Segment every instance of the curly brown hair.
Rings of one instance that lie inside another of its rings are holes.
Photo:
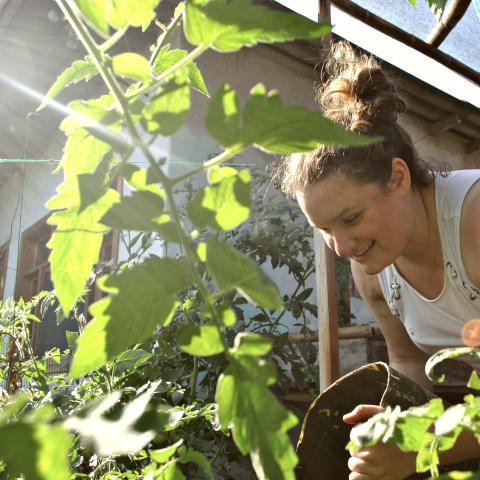
[[[351,131],[369,135],[383,137],[383,141],[364,147],[346,147],[321,145],[313,152],[294,154],[283,158],[279,173],[282,190],[288,194],[303,190],[333,172],[338,172],[359,183],[377,182],[385,188],[391,176],[391,160],[395,157],[402,158],[408,165],[412,179],[412,188],[430,184],[436,176],[430,166],[419,157],[408,134],[397,122],[397,115],[406,110],[406,104],[399,92],[398,86],[381,68],[379,63],[371,56],[355,51],[349,43],[343,41],[334,43],[324,69],[329,79],[319,87],[318,100],[324,116]]]

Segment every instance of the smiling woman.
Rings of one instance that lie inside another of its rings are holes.
[[[405,110],[405,105],[394,82],[387,77],[377,62],[366,55],[357,54],[348,43],[342,42],[334,46],[326,70],[329,76],[319,93],[320,103],[326,117],[354,132],[382,137],[382,141],[363,148],[321,146],[313,152],[293,155],[285,159],[281,169],[283,191],[294,195],[310,224],[320,230],[327,245],[339,255],[350,258],[353,277],[358,289],[381,328],[387,343],[390,365],[417,383],[428,389],[432,388],[424,373],[427,356],[443,348],[462,346],[462,328],[469,320],[480,316],[480,216],[480,169],[451,172],[435,172],[419,158],[409,136],[397,122],[397,116]],[[411,455],[394,448],[378,446],[352,453],[348,465],[351,472],[349,480],[402,479],[415,472],[415,463]],[[480,458],[480,450],[475,439],[464,434],[443,462],[447,464],[473,458]],[[361,405],[343,418],[347,423],[354,424],[364,421],[378,411],[378,407]]]

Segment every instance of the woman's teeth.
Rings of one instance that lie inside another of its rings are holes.
[[[374,241],[371,241],[369,244],[369,245],[359,252],[358,252],[353,256],[358,257],[363,255],[373,246],[374,242]]]

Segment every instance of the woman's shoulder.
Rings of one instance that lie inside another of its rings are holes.
[[[474,283],[477,288],[480,288],[480,196],[480,172],[478,169],[479,177],[466,194],[462,209],[460,229],[461,249],[464,266],[469,277]]]
[[[480,169],[472,169],[468,170],[457,170],[449,172],[446,174],[437,174],[435,180],[435,194],[437,211],[442,218],[449,218],[460,215],[464,209],[464,205],[468,197],[478,195],[474,192],[478,189],[474,187],[480,179]]]

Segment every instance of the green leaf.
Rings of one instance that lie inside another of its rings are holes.
[[[267,354],[271,350],[272,346],[271,341],[263,335],[252,333],[241,332],[236,335],[234,343],[233,352],[238,355],[262,356]]]
[[[218,313],[221,320],[224,326],[228,327],[232,327],[236,322],[236,317],[235,313],[231,308],[224,306],[223,306],[218,309]]]
[[[130,26],[137,27],[141,27],[144,32],[156,16],[155,9],[160,2],[160,0],[109,0],[107,4],[107,19],[110,25],[116,29],[122,29]]]
[[[243,132],[240,126],[241,116],[240,108],[237,94],[228,84],[222,84],[210,101],[205,123],[211,135],[223,146],[233,149],[240,149],[246,146],[243,136]]]
[[[178,50],[180,49],[170,50],[169,45],[165,45],[160,50],[152,67],[152,69],[155,75],[159,75],[172,67],[181,60],[189,53],[185,50]],[[179,69],[175,74],[180,74],[185,75],[191,87],[208,96],[209,96],[209,93],[203,77],[199,69],[196,64],[192,62]]]
[[[68,458],[68,452],[72,444],[72,440],[68,432],[60,425],[13,423],[0,427],[0,458],[6,462],[8,472],[12,475],[18,476],[22,474],[29,480],[69,480],[71,473]]]
[[[173,456],[177,450],[183,443],[183,439],[179,439],[175,444],[169,446],[162,449],[153,450],[149,450],[149,454],[151,459],[157,463],[162,464],[169,460]]]
[[[440,436],[446,435],[458,427],[462,420],[465,414],[465,406],[459,404],[451,407],[446,410],[441,417],[436,420],[435,425],[435,435]]]
[[[144,82],[150,80],[151,76],[151,68],[147,59],[141,55],[133,52],[126,52],[115,56],[111,59],[113,71],[116,75]]]
[[[243,295],[260,306],[265,308],[278,309],[282,308],[282,303],[280,293],[277,287],[257,265],[254,261],[233,247],[224,242],[218,240],[213,237],[209,237],[207,243],[207,268],[217,283],[222,292],[226,293],[236,289]]]
[[[99,165],[94,173],[84,174],[79,174],[77,177],[81,203],[79,209],[79,213],[89,206],[97,202],[105,194],[108,189],[108,162],[105,158]]]
[[[294,470],[297,460],[292,445],[286,432],[296,424],[297,420],[277,399],[267,387],[275,382],[275,375],[271,364],[249,356],[242,356],[232,359],[229,365],[219,379],[216,394],[216,401],[218,405],[218,419],[223,429],[230,428],[235,442],[242,454],[250,454],[253,466],[259,479],[291,480],[295,478]]]
[[[173,134],[183,125],[186,116],[190,108],[190,90],[187,82],[179,78],[175,78],[162,88],[143,109],[143,115],[142,122],[144,127],[148,132],[168,136]]]
[[[235,150],[252,145],[271,153],[294,153],[314,150],[319,145],[366,146],[379,140],[379,138],[363,136],[347,131],[342,127],[323,117],[320,112],[295,105],[282,105],[277,91],[267,92],[264,86],[260,84],[252,89],[246,103],[242,116],[240,116],[237,94],[228,85],[224,85],[217,91],[210,104],[205,123],[212,136],[225,147]]]
[[[123,352],[116,357],[115,366],[115,371],[117,374],[121,374],[130,369],[142,366],[152,358],[153,354],[147,351],[140,349],[134,349]]]
[[[111,126],[119,131],[120,129],[119,120],[120,116],[116,110],[116,106],[115,101],[111,95],[104,95],[98,98],[87,100],[76,100],[69,103],[67,108],[73,112],[61,122],[60,129],[68,135],[73,131],[77,129],[96,126],[100,124]]]
[[[112,420],[105,418],[104,414],[117,404],[121,397],[121,392],[115,392],[105,398],[97,405],[93,407],[83,417],[71,416],[63,423],[67,428],[77,431],[83,436],[92,440],[99,455],[103,456],[124,455],[133,454],[137,452],[155,437],[156,431],[152,429],[140,432],[135,429],[135,425],[146,409],[159,383],[156,382],[145,392],[124,406],[118,419]]]
[[[192,449],[183,449],[180,453],[179,462],[182,463],[190,463],[190,462],[198,464],[203,470],[206,474],[210,480],[214,480],[214,477],[211,465],[210,463],[203,453],[201,453]]]
[[[430,9],[434,14],[437,18],[440,18],[445,8],[447,1],[448,0],[427,0]]]
[[[251,202],[250,197],[250,174],[248,170],[244,170],[233,175],[226,176],[213,185],[198,190],[196,196],[187,206],[187,212],[190,218],[195,225],[200,228],[210,227],[219,230],[230,230],[238,226],[246,220],[249,215]]]
[[[129,347],[144,340],[152,335],[157,327],[168,325],[179,304],[176,294],[190,285],[191,277],[189,269],[182,260],[152,257],[143,263],[121,273],[122,274],[99,278],[98,285],[103,291],[114,294],[97,302],[90,307],[90,312],[94,317],[78,340],[77,352],[74,357],[70,374],[71,378],[78,378],[93,369],[101,366]]]
[[[58,195],[50,200],[47,204],[47,208],[54,209],[64,208],[51,214],[47,223],[57,226],[47,245],[52,251],[49,258],[51,269],[52,280],[60,303],[66,316],[83,292],[85,285],[94,265],[98,260],[104,234],[110,230],[99,222],[102,217],[119,198],[119,194],[114,190],[110,189],[93,204],[83,208],[78,177],[73,176],[58,187]]]
[[[106,20],[106,16],[108,0],[75,0],[76,3],[81,12],[90,25],[95,29],[95,31],[105,38],[109,35],[109,28]]]
[[[76,344],[78,337],[78,332],[72,331],[66,331],[66,337],[68,345],[69,348],[71,352],[74,352],[76,348]]]
[[[416,0],[408,0],[408,2],[409,2],[411,6],[416,7]]]
[[[50,100],[54,98],[65,88],[82,80],[88,81],[89,80],[98,73],[96,67],[91,58],[87,56],[82,60],[76,60],[66,69],[60,74],[45,96],[37,110],[38,111],[42,110],[47,105]]]
[[[432,380],[440,383],[444,381],[445,375],[436,376],[433,370],[435,366],[446,359],[453,359],[461,357],[461,360],[469,361],[476,361],[480,360],[480,349],[465,347],[459,347],[457,348],[449,348],[440,350],[430,357],[426,363],[425,370],[428,377]]]
[[[164,203],[164,197],[150,191],[134,191],[131,196],[122,197],[119,203],[114,204],[102,218],[100,222],[114,229],[121,230],[154,231],[156,226],[151,219],[158,217],[163,213]]]
[[[467,384],[468,387],[476,390],[480,390],[480,377],[476,371],[474,370],[473,370]]]
[[[298,39],[311,39],[318,38],[331,31],[331,26],[316,23],[300,15],[280,12],[261,6],[252,6],[251,0],[234,0],[230,2],[223,0],[188,0],[184,15],[184,32],[189,42],[194,45],[205,45],[222,52],[232,52],[240,49],[245,46],[253,46],[259,43],[266,43],[283,42]]]
[[[178,467],[175,460],[165,465],[163,469],[161,469],[159,473],[155,478],[158,480],[186,480],[186,478]]]
[[[224,352],[226,348],[224,341],[219,328],[214,325],[204,325],[200,326],[188,325],[181,329],[178,338],[178,346],[184,351],[192,355],[201,356],[209,356],[218,354]]]

